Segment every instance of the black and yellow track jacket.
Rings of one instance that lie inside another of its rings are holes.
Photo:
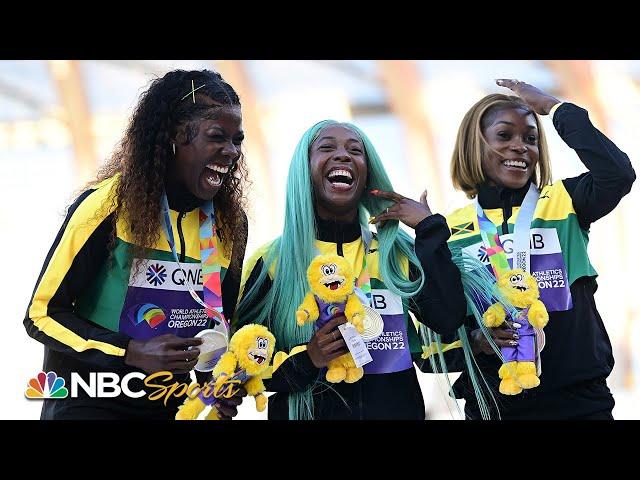
[[[139,315],[138,319],[149,320],[142,305],[134,305],[130,313],[128,293],[134,283],[139,291],[154,292],[158,299],[155,312],[163,311],[163,322],[172,321],[171,305],[163,303],[163,291],[171,294],[172,270],[177,269],[164,234],[148,255],[149,263],[140,271],[136,282],[132,282],[131,266],[127,259],[131,246],[128,229],[119,222],[117,226],[117,233],[111,257],[108,245],[113,232],[114,203],[110,195],[118,177],[114,177],[81,194],[69,208],[65,219],[46,257],[24,320],[25,328],[30,336],[44,344],[44,372],[52,371],[64,379],[69,389],[71,372],[77,372],[86,383],[91,372],[114,372],[122,379],[127,373],[141,370],[125,365],[124,360],[128,343],[137,328],[146,328],[153,337],[154,331],[144,320],[136,327],[129,316]],[[46,419],[85,419],[172,418],[184,398],[172,398],[166,407],[159,401],[149,401],[146,396],[135,400],[122,394],[115,398],[90,398],[81,389],[77,398],[68,397],[64,399],[45,400],[41,418]],[[177,252],[184,269],[197,271],[200,261],[198,206],[201,202],[186,191],[167,191]],[[221,254],[223,307],[225,314],[230,318],[235,309],[245,248],[245,244],[233,246],[232,261]],[[128,386],[136,392],[144,388],[148,395],[154,390],[143,387],[140,381],[133,379]],[[193,328],[184,335],[178,327],[170,332],[181,336],[192,336]],[[179,383],[190,381],[187,375],[173,378]],[[219,232],[219,246],[223,245],[224,234]],[[192,309],[202,309],[192,298]],[[207,329],[206,321],[195,329]]]
[[[531,228],[551,228],[556,230],[567,270],[573,307],[565,311],[552,311],[545,332],[546,342],[541,354],[542,371],[539,386],[514,396],[501,395],[498,391],[500,361],[496,355],[477,354],[476,359],[497,400],[501,419],[568,419],[586,417],[612,411],[614,401],[606,381],[614,365],[612,347],[603,321],[595,305],[596,273],[589,261],[587,250],[589,229],[592,223],[611,212],[631,188],[636,176],[627,155],[592,125],[586,110],[570,103],[562,103],[553,114],[553,123],[562,140],[574,150],[589,171],[576,177],[564,179],[544,188],[541,192]],[[501,234],[512,233],[516,215],[529,187],[528,183],[522,189],[514,190],[483,185],[479,187],[478,201]],[[454,233],[450,240],[450,249],[455,252],[456,244],[469,245],[480,241],[475,209],[472,205],[448,214],[447,219]],[[454,386],[458,398],[465,398],[465,415],[472,420],[481,418],[469,376],[465,370]],[[464,369],[459,348],[446,353],[448,367]],[[472,316],[464,322],[470,332],[478,326]],[[492,418],[499,418],[494,405],[490,402]]]
[[[306,350],[306,345],[300,345],[287,352],[279,352],[274,358],[273,377],[265,383],[268,391],[275,392],[269,399],[268,419],[289,419],[288,395],[314,386],[314,419],[425,419],[425,405],[414,367],[392,373],[368,374],[354,384],[340,383],[327,386],[324,377],[325,369],[319,369],[314,366]],[[414,324],[407,315],[407,310],[411,311],[416,317],[437,332],[446,333],[454,332],[462,323],[465,313],[465,304],[459,272],[451,260],[451,255],[446,242],[450,234],[443,216],[437,214],[426,218],[415,227],[415,251],[425,273],[425,284],[417,296],[409,300],[403,300],[412,358],[419,366],[424,362],[420,357],[422,352]],[[350,263],[356,276],[361,272],[363,251],[360,226],[357,220],[348,224],[322,220],[316,216],[318,235],[315,246],[321,254],[336,253],[345,257]],[[248,277],[243,288],[244,293],[254,284],[263,266],[264,247],[257,251],[247,263],[242,277]],[[385,288],[377,267],[377,241],[374,236],[369,261],[373,288]],[[267,277],[257,298],[263,298],[272,286],[271,277]],[[410,271],[405,257],[403,263],[410,278],[415,278],[415,272]],[[253,320],[246,317],[239,320],[238,327]]]

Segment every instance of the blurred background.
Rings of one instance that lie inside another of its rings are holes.
[[[495,78],[516,78],[587,109],[594,124],[629,155],[637,174],[640,170],[640,61],[467,61],[385,61],[365,60],[343,61],[213,61],[50,60],[44,61],[0,61],[0,222],[4,255],[0,289],[6,325],[0,359],[4,381],[1,416],[8,419],[38,419],[41,403],[24,398],[27,381],[42,369],[43,346],[26,335],[22,321],[42,263],[74,195],[110,155],[122,135],[139,96],[152,79],[174,69],[216,69],[239,93],[243,107],[244,149],[253,183],[249,197],[250,236],[246,255],[281,232],[286,173],[296,142],[307,128],[323,118],[354,122],[370,135],[398,192],[417,200],[426,187],[432,211],[444,214],[467,203],[464,196],[450,187],[449,161],[459,123],[469,107],[487,93],[508,91],[495,85]],[[589,250],[592,262],[600,274],[596,301],[613,345],[616,365],[608,381],[616,400],[615,419],[640,419],[640,304],[631,279],[637,277],[640,256],[632,241],[639,236],[640,193],[637,184],[614,212],[592,225]],[[555,180],[577,175],[586,170],[573,151],[562,142],[548,117],[544,117]],[[460,419],[454,405],[445,402],[446,380],[419,373],[429,418]],[[252,399],[241,407],[238,419],[266,418],[266,413],[257,414]]]

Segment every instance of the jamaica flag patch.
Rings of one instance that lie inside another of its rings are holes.
[[[452,236],[463,234],[473,233],[474,231],[474,223],[472,222],[468,222],[452,227],[451,228]]]

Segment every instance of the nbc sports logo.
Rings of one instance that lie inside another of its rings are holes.
[[[160,264],[156,263],[149,266],[146,273],[147,281],[154,286],[158,287],[157,286],[162,284],[165,282],[167,275],[166,268]]]
[[[56,399],[68,397],[68,390],[65,386],[65,380],[57,375],[55,372],[52,371],[47,373],[41,372],[35,377],[28,382],[28,387],[25,392],[25,396],[30,399],[40,399],[47,398]]]

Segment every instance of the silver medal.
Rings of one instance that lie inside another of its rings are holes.
[[[365,313],[364,321],[363,322],[364,330],[361,336],[364,341],[370,341],[378,337],[382,333],[384,328],[384,324],[383,320],[381,316],[377,311],[370,307],[365,305],[364,307]]]

